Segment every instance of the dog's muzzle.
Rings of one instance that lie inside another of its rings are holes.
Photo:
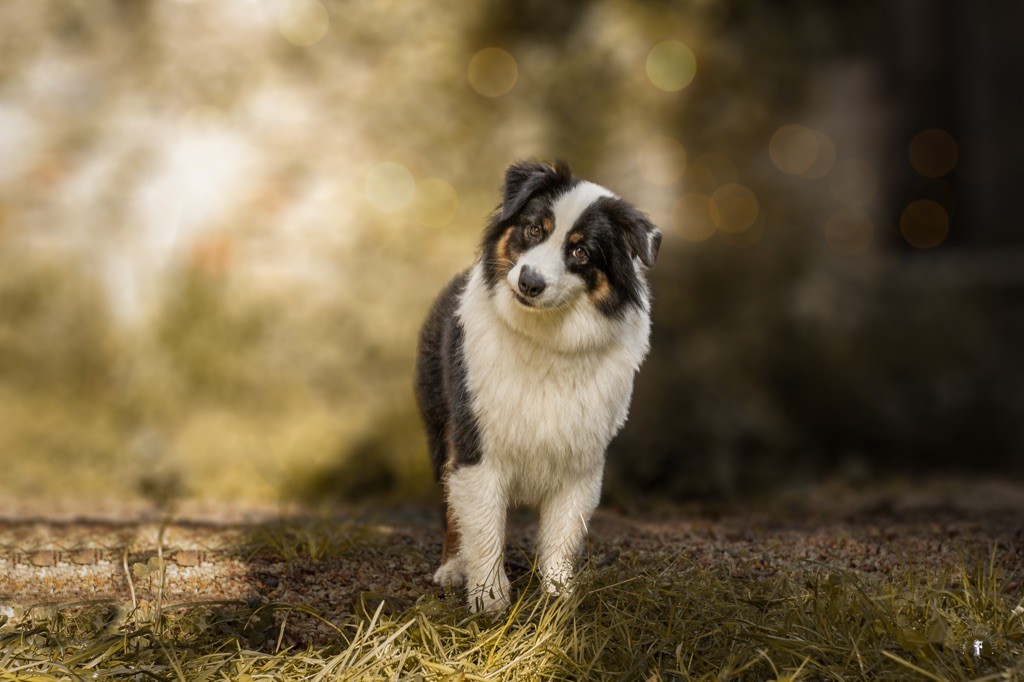
[[[546,289],[546,283],[543,277],[538,273],[528,266],[524,266],[521,271],[518,282],[518,289],[522,295],[531,299],[535,298],[541,294]]]

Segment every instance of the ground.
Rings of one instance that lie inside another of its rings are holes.
[[[183,504],[169,517],[142,505],[52,505],[7,501],[0,508],[0,621],[6,621],[0,636],[87,612],[100,638],[161,617],[168,622],[206,607],[201,623],[220,622],[229,639],[241,635],[254,650],[280,653],[336,646],[353,623],[428,611],[430,603],[457,612],[460,597],[429,582],[440,556],[441,535],[436,508],[395,505],[334,509],[328,513],[240,506]],[[758,603],[757,590],[807,584],[826,574],[861,582],[881,594],[909,575],[922,584],[933,580],[935,596],[966,588],[968,572],[980,569],[1004,603],[1008,625],[991,626],[1002,638],[999,665],[1024,665],[1024,616],[1018,615],[1024,591],[1024,485],[993,481],[968,483],[946,480],[911,490],[904,485],[824,485],[759,502],[659,504],[642,509],[601,508],[591,523],[584,568],[599,584],[614,587],[637,576],[677,591],[708,589],[745,591],[740,602]],[[522,594],[532,595],[530,549],[536,528],[531,514],[515,513],[510,524],[508,560],[510,574]],[[674,669],[659,658],[656,670]],[[966,652],[975,642],[960,644]],[[1023,622],[1016,630],[1012,616]]]

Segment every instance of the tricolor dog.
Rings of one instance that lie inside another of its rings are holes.
[[[602,186],[575,177],[566,165],[522,162],[507,168],[501,204],[485,228],[479,257],[473,267],[454,278],[438,297],[420,333],[415,390],[425,426],[436,479],[443,488],[445,529],[442,564],[433,577],[436,583],[466,585],[471,610],[501,610],[509,604],[509,582],[504,569],[505,517],[510,505],[524,504],[539,507],[538,565],[545,588],[555,593],[568,587],[590,518],[599,501],[606,448],[627,418],[634,378],[649,349],[650,295],[645,273],[655,262],[662,235],[644,214]]]

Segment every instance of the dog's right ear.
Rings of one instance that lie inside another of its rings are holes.
[[[561,182],[571,179],[571,171],[566,163],[559,161],[553,166],[533,161],[521,161],[511,164],[506,171],[502,197],[502,206],[498,218],[500,222],[505,222],[519,213],[531,198]]]

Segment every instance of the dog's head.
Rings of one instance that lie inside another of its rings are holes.
[[[629,307],[645,305],[644,269],[654,266],[662,235],[644,214],[603,187],[573,176],[567,165],[561,162],[551,165],[533,162],[519,162],[509,167],[506,172],[501,205],[485,231],[482,253],[485,273],[495,295],[511,297],[524,310],[540,311],[562,308],[585,297],[604,315],[617,316]]]

